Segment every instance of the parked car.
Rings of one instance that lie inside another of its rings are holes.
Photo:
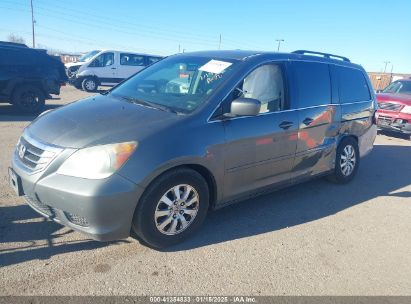
[[[162,57],[145,54],[121,51],[103,50],[105,51],[93,51],[80,61],[67,66],[67,74],[70,78],[70,83],[74,85],[77,88],[81,88],[88,92],[95,92],[98,88],[99,85],[106,85],[111,86],[117,84],[141,70],[147,66],[162,59]]]
[[[319,176],[327,176],[337,182],[346,183],[352,180],[358,171],[360,158],[371,151],[376,134],[374,115],[377,107],[375,95],[367,75],[362,67],[336,55],[298,51],[290,54],[243,51],[210,51],[173,55],[154,64],[107,92],[68,105],[44,114],[25,129],[14,152],[10,172],[11,185],[19,195],[24,195],[29,205],[42,215],[86,234],[97,240],[113,240],[128,237],[131,233],[154,248],[173,245],[185,239],[199,229],[209,209],[217,209],[230,204]]]
[[[49,94],[54,94],[58,95],[60,92],[60,88],[68,80],[65,72],[63,63],[54,57],[47,54],[45,50],[32,49],[23,44],[4,42],[0,41],[0,102],[10,103],[17,107],[19,111],[26,113],[37,113],[43,110],[46,98],[49,98]]]
[[[379,108],[377,112],[377,122],[378,128],[403,134],[409,136],[411,133],[411,79],[404,79],[395,81],[379,93],[377,95],[378,104]]]

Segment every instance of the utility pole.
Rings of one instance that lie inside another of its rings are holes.
[[[31,11],[32,21],[32,45],[33,43],[32,47],[35,48],[35,33],[34,26],[35,22],[33,8],[33,2],[34,1],[30,0]]]
[[[388,64],[392,62],[389,61],[384,61],[385,65],[384,70],[384,75],[386,73],[386,69]]]
[[[219,38],[219,44],[218,48],[220,51],[221,47],[222,37],[220,33]]]
[[[281,51],[280,50],[281,41],[282,42],[286,41],[283,39],[276,39],[277,43],[278,41],[278,45],[277,52]]]

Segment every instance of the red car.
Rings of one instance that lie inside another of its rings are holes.
[[[377,121],[377,125],[379,129],[397,132],[408,135],[411,135],[411,78],[409,79],[404,79],[393,82],[386,88],[377,94],[377,99],[379,108],[376,115]]]

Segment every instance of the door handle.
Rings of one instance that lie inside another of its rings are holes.
[[[313,121],[313,119],[311,118],[305,118],[303,121],[303,122],[306,126],[310,125]]]
[[[114,67],[110,68],[113,69],[117,69]]]
[[[293,123],[288,121],[284,121],[280,123],[279,126],[281,128],[285,130],[289,128],[293,125]]]

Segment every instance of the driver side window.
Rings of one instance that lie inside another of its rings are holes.
[[[111,53],[105,53],[100,55],[93,60],[89,65],[89,67],[102,67],[109,66],[114,64],[114,53],[110,52]]]
[[[257,68],[241,81],[240,85],[235,89],[232,96],[232,100],[239,98],[251,98],[259,100],[261,103],[261,108],[260,113],[267,113],[280,111],[285,108],[284,95],[284,84],[281,66],[277,64],[266,64]]]

